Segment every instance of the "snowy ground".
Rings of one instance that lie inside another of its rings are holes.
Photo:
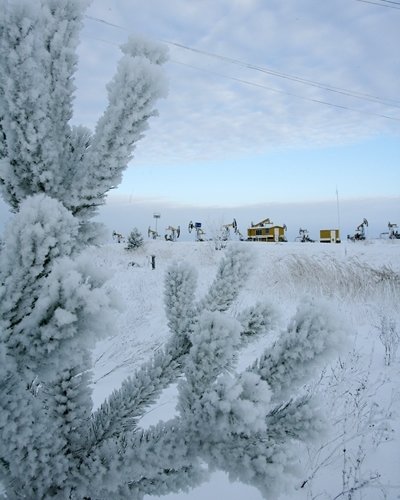
[[[392,352],[400,336],[400,315],[398,306],[400,294],[400,241],[378,240],[343,244],[295,243],[271,244],[229,241],[228,245],[245,245],[252,254],[252,264],[238,302],[234,307],[238,309],[259,301],[267,301],[275,305],[280,314],[281,328],[285,327],[303,296],[325,297],[335,306],[339,321],[344,321],[349,331],[347,344],[334,363],[327,367],[317,380],[315,389],[320,392],[321,403],[329,418],[330,429],[317,446],[299,448],[299,462],[305,470],[295,486],[283,499],[358,499],[371,500],[400,498],[400,427],[399,422],[400,400],[400,351],[390,364],[385,363],[384,340]],[[111,243],[95,250],[93,257],[98,264],[111,272],[110,286],[117,289],[126,302],[125,312],[115,319],[115,328],[108,339],[99,343],[94,353],[94,403],[96,407],[128,375],[162,345],[168,334],[163,306],[164,273],[172,261],[190,261],[198,272],[198,292],[200,297],[210,283],[223,252],[215,250],[213,242],[172,242],[151,240],[138,250],[131,253],[124,249],[124,244]],[[212,475],[210,482],[187,493],[169,495],[163,498],[168,500],[228,498],[232,500],[262,500],[261,494],[254,488],[229,481],[224,474],[219,472]],[[147,426],[161,419],[166,420],[175,413],[175,389],[170,387],[144,418],[141,425]],[[240,369],[248,365],[279,332],[279,328],[275,333],[250,345],[240,359]],[[155,270],[151,265],[151,255],[155,256]]]

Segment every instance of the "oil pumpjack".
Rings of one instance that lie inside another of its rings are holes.
[[[368,227],[368,223],[367,219],[364,218],[362,222],[357,227],[353,236],[348,235],[347,238],[352,241],[361,241],[366,239],[365,228]]]
[[[398,225],[396,223],[392,223],[388,222],[389,235],[389,239],[400,239],[400,234],[397,228],[398,228]]]
[[[296,238],[295,241],[302,242],[315,242],[315,240],[314,240],[309,237],[309,233],[307,229],[299,228],[299,234]]]
[[[190,234],[194,230],[196,234],[196,241],[205,241],[204,237],[205,233],[203,229],[202,228],[202,223],[198,222],[193,223],[191,220],[188,225],[188,230]]]
[[[222,225],[221,228],[221,240],[226,241],[230,238],[230,234],[231,228],[236,236],[237,235],[241,236],[239,229],[238,231],[238,226],[235,217],[232,222],[233,223]]]
[[[151,228],[149,225],[148,232],[148,237],[154,239],[155,239],[159,236],[156,230],[151,229]]]
[[[171,226],[168,226],[165,230],[169,232],[164,236],[166,241],[172,241],[174,242],[179,238],[180,234],[180,226],[175,227]]]

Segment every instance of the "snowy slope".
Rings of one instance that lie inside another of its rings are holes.
[[[389,365],[385,364],[385,349],[379,333],[383,330],[383,338],[393,349],[400,334],[400,315],[398,309],[400,290],[400,241],[378,240],[335,245],[314,243],[290,243],[270,244],[228,241],[228,245],[245,245],[253,258],[236,310],[259,301],[272,303],[280,313],[280,328],[285,328],[303,296],[326,297],[336,308],[339,321],[343,321],[349,333],[347,342],[337,360],[324,371],[317,380],[315,390],[320,393],[321,405],[329,419],[329,429],[319,443],[308,447],[299,445],[299,463],[304,470],[293,490],[287,493],[286,499],[305,499],[362,498],[367,500],[400,498],[400,441],[399,437],[400,383],[400,354]],[[115,319],[115,327],[107,340],[99,342],[94,353],[94,403],[96,407],[129,374],[163,344],[168,334],[163,306],[164,273],[172,261],[187,260],[198,270],[198,292],[200,297],[212,280],[223,250],[216,251],[213,242],[200,243],[156,241],[150,240],[140,249],[129,253],[122,244],[112,243],[90,251],[98,265],[110,271],[109,286],[118,290],[125,302],[125,311]],[[234,500],[261,500],[261,495],[255,488],[230,482],[222,472],[212,474],[210,482],[187,493],[167,495],[168,500],[228,498]],[[175,392],[173,387],[166,391],[142,421],[143,427],[174,415]],[[279,333],[279,327],[276,332],[248,347],[239,360],[239,369],[246,368]],[[155,270],[151,265],[151,256],[155,256]]]

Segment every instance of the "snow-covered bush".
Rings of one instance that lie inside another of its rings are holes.
[[[319,295],[332,295],[339,290],[344,295],[353,298],[360,298],[364,300],[368,297],[386,297],[396,300],[400,299],[400,274],[390,267],[386,265],[379,267],[364,263],[354,256],[344,260],[334,257],[327,259],[318,255],[311,256],[291,254],[282,259],[279,265],[271,271],[275,280],[283,280],[290,276],[289,287],[295,285],[297,289],[301,286],[306,286],[308,290]]]
[[[275,323],[271,306],[257,305],[235,315],[231,313],[250,265],[245,253],[238,248],[227,249],[214,280],[204,297],[196,301],[196,275],[186,264],[176,264],[168,270],[165,285],[166,317],[171,336],[165,346],[121,384],[95,412],[91,406],[91,348],[97,339],[112,331],[112,316],[119,304],[104,285],[106,279],[83,256],[82,245],[93,240],[97,227],[90,221],[109,190],[117,185],[153,110],[155,99],[163,95],[165,88],[160,65],[166,61],[166,48],[140,39],[132,39],[122,47],[124,54],[108,90],[109,103],[93,134],[83,127],[71,127],[73,78],[77,60],[75,50],[87,0],[19,0],[0,10],[0,189],[15,213],[0,254],[0,478],[8,498],[46,498],[71,499],[130,498],[141,499],[147,494],[162,494],[190,488],[206,478],[205,464],[225,470],[233,477],[257,486],[264,495],[277,494],[296,467],[292,441],[310,439],[321,429],[321,418],[310,396],[301,394],[299,387],[312,376],[319,362],[331,354],[340,329],[326,310],[313,303],[303,306],[287,330],[249,369],[239,373],[236,366],[238,351],[259,335],[267,333]],[[148,429],[140,429],[140,419],[166,386],[177,383],[179,393],[178,416]]]
[[[143,237],[139,230],[135,227],[131,231],[128,236],[126,249],[129,250],[135,250],[143,246]]]
[[[385,361],[385,365],[390,366],[396,358],[397,351],[400,343],[400,332],[398,327],[394,318],[382,313],[380,316],[380,323],[378,327],[379,338],[384,348],[385,352],[384,357]]]

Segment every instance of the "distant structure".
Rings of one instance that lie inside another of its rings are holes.
[[[151,229],[151,228],[149,225],[148,232],[148,237],[154,239],[155,239],[159,236],[156,230]]]
[[[299,234],[296,238],[295,241],[304,243],[305,242],[315,242],[315,240],[314,240],[309,237],[309,233],[307,229],[304,229],[300,228],[299,230]]]
[[[190,234],[194,230],[196,234],[196,241],[205,241],[205,233],[203,229],[202,228],[202,223],[198,222],[193,223],[191,220],[188,225],[188,230]]]
[[[368,227],[368,223],[367,219],[364,218],[362,223],[358,225],[353,236],[347,235],[347,239],[351,240],[352,241],[361,241],[366,239],[366,235],[365,228]]]
[[[244,240],[242,233],[239,231],[236,219],[234,217],[232,223],[222,225],[219,237],[222,241],[227,241],[231,239],[231,230],[233,231],[233,235],[238,239],[242,241]]]
[[[247,241],[273,242],[285,242],[287,241],[285,233],[287,229],[286,225],[279,226],[274,224],[269,218],[263,220],[256,224],[251,223],[251,227],[247,229]]]
[[[389,239],[400,239],[400,234],[397,228],[398,228],[398,226],[397,224],[388,222],[389,235]]]
[[[158,213],[153,213],[153,217],[155,220],[155,231],[157,234],[157,226],[158,218],[159,220],[161,218],[161,214],[157,212]]]
[[[234,218],[232,223],[228,224],[225,224],[221,226],[221,238],[224,242],[230,239],[230,230],[232,229],[235,235],[236,234],[238,233],[238,229],[236,219]]]
[[[157,223],[160,218],[161,218],[161,214],[159,213],[153,213],[153,217],[155,221],[155,227],[154,231],[149,225],[148,232],[148,237],[154,239],[155,239],[159,236],[157,228]]]
[[[320,232],[320,242],[323,243],[341,243],[340,237],[340,233],[339,229],[321,229]]]
[[[119,243],[123,242],[125,240],[124,236],[120,233],[119,233],[114,230],[113,231],[112,236],[113,240],[118,242]]]
[[[172,241],[174,242],[179,238],[180,234],[180,226],[177,226],[176,228],[172,226],[168,226],[166,229],[167,232],[164,237],[166,241]]]

